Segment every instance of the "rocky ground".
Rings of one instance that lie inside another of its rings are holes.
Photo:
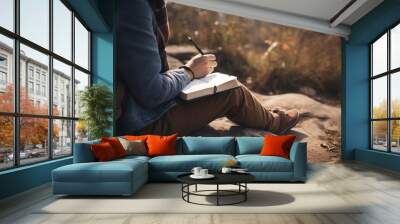
[[[332,163],[340,160],[340,122],[341,114],[340,105],[325,104],[303,94],[291,93],[279,95],[266,95],[255,93],[254,94],[266,108],[298,109],[301,114],[299,124],[288,133],[296,135],[298,140],[307,142],[308,146],[308,161],[313,163],[324,162],[328,162]],[[206,127],[193,134],[193,135],[210,136],[263,136],[268,133],[267,131],[251,129],[239,126],[233,123],[226,118],[221,118],[212,122]],[[173,46],[166,49],[169,55],[168,60],[172,69],[180,66],[184,60],[190,56],[196,54],[195,49],[188,47]]]
[[[307,142],[308,146],[308,160],[313,163],[324,162],[336,162],[340,160],[340,107],[327,105],[318,102],[305,95],[291,93],[289,94],[267,96],[259,94],[255,94],[260,100],[264,106],[269,108],[274,107],[278,107],[284,109],[290,109],[294,108],[300,111],[301,115],[300,123],[288,133],[296,135],[298,140]],[[226,118],[221,118],[212,122],[206,127],[195,133],[195,135],[210,136],[263,136],[268,133],[267,131],[245,128],[237,125],[233,123]]]

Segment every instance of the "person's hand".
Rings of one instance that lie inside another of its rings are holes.
[[[201,78],[213,72],[217,64],[215,55],[211,54],[207,54],[203,55],[198,54],[190,59],[185,65],[186,66],[190,68],[193,73],[193,78],[196,79]]]

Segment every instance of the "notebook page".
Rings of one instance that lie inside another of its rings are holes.
[[[210,83],[206,82],[201,79],[196,79],[192,81],[181,91],[186,94],[187,94],[203,90],[214,86]]]
[[[207,82],[213,85],[214,86],[218,86],[231,81],[237,79],[235,76],[231,76],[226,74],[216,72],[208,75],[200,80]]]

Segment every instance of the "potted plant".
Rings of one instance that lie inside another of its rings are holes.
[[[112,124],[112,110],[113,102],[112,93],[109,88],[104,85],[100,84],[96,84],[89,87],[87,87],[82,91],[80,92],[79,105],[81,109],[81,117],[82,121],[79,122],[79,127],[84,126],[87,128],[87,133],[89,140],[97,139],[103,137],[110,136],[109,130]]]

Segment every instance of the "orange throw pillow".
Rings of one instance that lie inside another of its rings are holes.
[[[146,142],[147,143],[148,151],[148,156],[152,157],[166,155],[176,155],[176,146],[177,134],[173,134],[175,135],[168,136],[148,135]]]
[[[106,161],[117,159],[117,157],[113,148],[111,144],[107,142],[103,142],[98,144],[93,144],[91,145],[91,149],[97,161],[101,162]]]
[[[132,136],[134,135],[127,135],[122,137],[125,138],[125,139],[130,141],[134,141],[138,140],[143,141],[145,142],[148,136],[149,135]]]
[[[126,151],[123,147],[123,146],[118,139],[119,138],[113,137],[104,137],[100,140],[103,142],[107,142],[111,145],[114,150],[117,157],[118,158],[125,157],[126,155]]]
[[[290,149],[292,145],[295,140],[296,136],[292,135],[279,136],[267,135],[264,138],[264,144],[262,149],[260,153],[260,155],[265,156],[278,156],[290,159]]]

